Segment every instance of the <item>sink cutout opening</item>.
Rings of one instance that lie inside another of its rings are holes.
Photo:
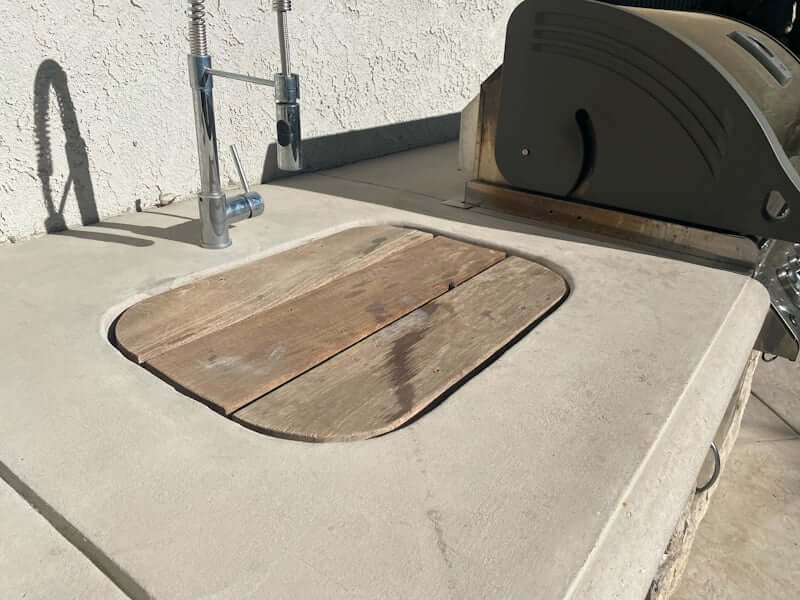
[[[565,280],[552,270],[536,262],[485,247],[408,228],[377,226],[352,228],[147,299],[126,309],[111,327],[110,340],[124,355],[177,389],[248,428],[277,437],[313,442],[355,441],[387,434],[428,412],[512,346],[558,306],[569,291]]]

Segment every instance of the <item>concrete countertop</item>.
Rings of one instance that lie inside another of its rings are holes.
[[[55,598],[84,599],[99,598],[111,600],[123,600],[127,597],[77,549],[73,546],[23,499],[19,494],[0,480],[0,599],[50,600]]]
[[[769,302],[762,286],[736,274],[572,240],[567,236],[486,214],[441,206],[440,201],[462,198],[464,178],[455,168],[457,148],[451,143],[260,187],[267,202],[265,216],[235,226],[231,249],[210,252],[196,246],[196,205],[188,202],[0,249],[2,327],[0,331],[0,473],[24,494],[34,494],[46,503],[44,514],[130,597],[183,598],[643,598],[754,343]],[[380,438],[351,444],[312,445],[259,435],[219,416],[126,359],[106,340],[108,326],[125,307],[154,293],[348,227],[379,223],[409,225],[503,248],[554,267],[571,282],[568,301],[496,362],[413,425]]]

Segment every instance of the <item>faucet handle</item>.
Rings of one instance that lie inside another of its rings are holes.
[[[255,217],[264,213],[264,200],[258,192],[251,192],[237,149],[235,145],[231,145],[230,149],[244,192],[241,194],[228,198],[225,209],[226,213],[226,222],[229,224],[235,223],[244,219]]]
[[[238,151],[236,145],[232,144],[230,147],[230,149],[234,162],[241,184],[245,194],[248,194],[250,191],[246,176]]]

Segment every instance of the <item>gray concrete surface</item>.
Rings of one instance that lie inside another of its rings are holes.
[[[800,596],[800,435],[787,423],[798,422],[800,415],[800,365],[780,359],[772,363],[761,363],[755,377],[752,396],[743,421],[740,435],[705,519],[701,524],[685,573],[673,600],[751,600],[757,598],[776,600],[794,600]],[[773,410],[758,398],[769,398],[779,409]]]
[[[82,553],[63,538],[51,525],[11,488],[0,480],[0,598],[7,600],[54,600],[125,599],[125,595],[88,560]]]
[[[125,216],[94,226],[1,249],[0,347],[0,462],[75,529],[74,543],[96,553],[95,559],[133,598],[487,598],[643,598],[750,353],[769,303],[765,290],[747,277],[571,240],[547,230],[480,213],[442,207],[440,201],[462,197],[464,177],[455,170],[457,147],[452,143],[259,188],[268,202],[264,217],[235,226],[231,249],[209,252],[198,247],[194,203],[177,204],[159,212]],[[406,224],[500,247],[556,267],[573,287],[566,303],[497,361],[413,425],[378,439],[349,444],[311,445],[265,437],[224,419],[122,357],[106,340],[107,328],[122,309],[145,296],[344,228],[375,223]]]

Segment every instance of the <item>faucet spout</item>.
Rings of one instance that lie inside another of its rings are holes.
[[[292,0],[273,0],[273,9],[277,15],[278,37],[281,62],[281,71],[275,78],[276,117],[277,137],[277,156],[278,168],[285,171],[299,171],[303,169],[301,147],[302,147],[299,99],[300,95],[298,75],[291,72],[290,46],[288,32],[288,24],[287,13],[292,10]]]
[[[300,96],[299,87],[299,79],[296,74],[286,75],[279,73],[275,78],[277,145],[277,156],[278,168],[284,171],[299,171],[303,169],[300,112],[298,101]]]

